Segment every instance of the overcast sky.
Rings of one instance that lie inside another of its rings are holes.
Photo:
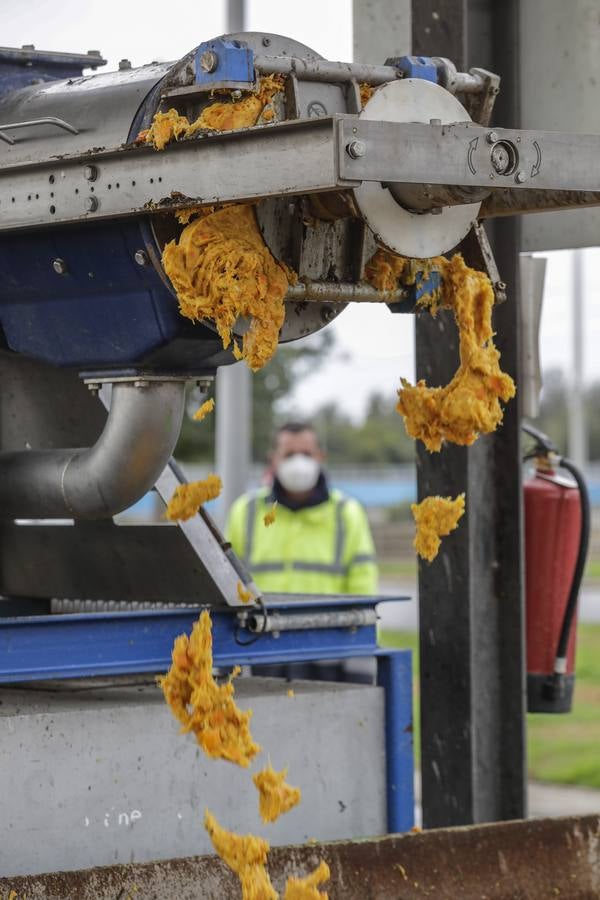
[[[39,49],[75,51],[100,50],[114,69],[121,58],[129,58],[134,66],[153,60],[176,59],[201,42],[225,31],[224,3],[217,0],[171,0],[167,3],[113,0],[26,0],[21,4],[0,0],[2,35],[0,41],[5,46],[35,45]],[[340,348],[352,354],[352,362],[334,362],[302,385],[297,394],[298,406],[307,414],[324,401],[333,399],[352,413],[359,415],[369,394],[376,389],[392,392],[398,386],[399,376],[414,377],[413,324],[410,316],[393,316],[385,309],[368,305],[349,307],[331,327],[335,330]],[[310,46],[328,58],[349,60],[352,53],[351,0],[304,0],[294,3],[277,0],[249,0],[247,29],[286,34]],[[571,276],[570,253],[550,254],[542,328],[542,364],[570,369],[570,282]],[[600,354],[595,350],[600,338],[600,252],[594,249],[585,252],[585,311],[586,325],[585,376],[600,379]]]

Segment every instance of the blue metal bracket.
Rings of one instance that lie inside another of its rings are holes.
[[[386,64],[393,65],[403,73],[404,77],[411,78],[417,78],[437,83],[438,79],[438,70],[434,59],[430,57],[418,56],[404,56],[388,60],[387,59]]]
[[[238,82],[246,84],[254,83],[254,55],[252,50],[238,41],[230,41],[219,39],[215,39],[199,45],[195,53],[195,83],[209,85],[213,83],[230,82]]]
[[[441,276],[438,271],[432,270],[427,274],[419,271],[416,275],[414,283],[403,286],[408,293],[408,297],[400,301],[388,304],[389,309],[395,313],[414,313],[420,302],[425,296],[434,294],[441,287]]]

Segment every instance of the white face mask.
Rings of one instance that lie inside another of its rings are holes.
[[[276,469],[276,475],[279,481],[286,490],[293,493],[305,492],[314,488],[318,480],[321,469],[320,464],[317,460],[302,453],[296,453],[279,463]]]

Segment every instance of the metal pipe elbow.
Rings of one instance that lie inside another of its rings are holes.
[[[109,518],[131,506],[152,488],[171,456],[179,435],[183,418],[185,381],[180,381],[119,382],[113,385],[110,409],[104,429],[94,446],[85,449],[33,450],[0,454],[0,518],[59,518],[92,519]]]

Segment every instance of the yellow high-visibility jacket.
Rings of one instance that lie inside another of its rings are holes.
[[[329,498],[321,504],[293,511],[279,503],[275,522],[266,528],[262,519],[271,506],[269,488],[264,488],[238,498],[231,509],[225,535],[236,553],[247,565],[261,591],[276,593],[374,595],[377,591],[377,569],[373,542],[364,508],[356,501],[334,489],[329,491]]]

